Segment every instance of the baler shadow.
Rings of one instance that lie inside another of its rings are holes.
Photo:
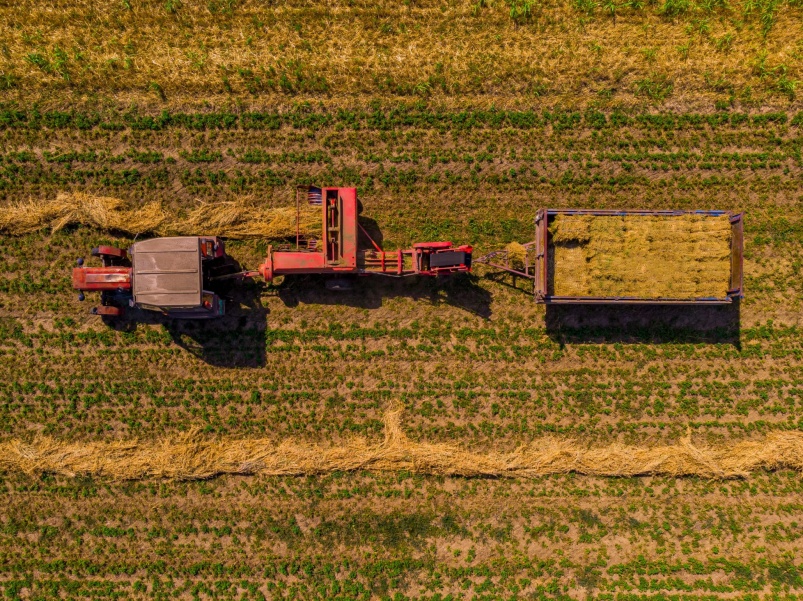
[[[739,301],[726,305],[621,305],[617,304],[603,305],[546,305],[546,327],[548,336],[553,340],[562,344],[569,343],[691,343],[730,344],[740,348],[740,310]]]
[[[266,336],[268,308],[262,305],[260,300],[262,284],[257,282],[247,282],[234,288],[226,296],[226,315],[221,318],[203,321],[183,320],[164,320],[163,325],[177,345],[210,365],[222,367],[263,367],[266,363]]]
[[[285,275],[276,287],[278,296],[286,306],[293,307],[303,304],[334,305],[347,306],[365,309],[379,309],[385,299],[403,297],[418,301],[427,301],[434,305],[448,305],[457,307],[485,318],[491,315],[491,298],[489,292],[477,285],[477,277],[463,273],[443,277],[417,276],[398,278],[379,273],[365,276],[347,275],[335,278],[330,275]],[[383,249],[384,236],[375,219],[359,215],[358,249]],[[336,279],[336,289],[332,289]],[[327,280],[330,286],[327,290]]]
[[[362,229],[358,233],[358,241],[361,248],[370,248],[373,240],[378,246],[382,247],[384,242],[384,237],[377,221],[372,218],[361,215],[358,218],[358,222]]]
[[[491,293],[477,284],[477,277],[470,274],[458,274],[442,278],[423,277],[393,278],[379,275],[353,278],[353,289],[345,291],[332,291],[326,289],[326,277],[313,275],[286,277],[278,287],[278,296],[286,306],[293,307],[303,304],[337,305],[368,309],[379,309],[388,298],[405,297],[415,301],[428,302],[433,305],[447,305],[459,308],[484,318],[491,317]]]

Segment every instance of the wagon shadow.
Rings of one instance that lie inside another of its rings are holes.
[[[738,300],[728,305],[589,305],[546,305],[546,329],[549,337],[560,344],[571,343],[613,343],[636,344],[688,343],[727,344],[740,348],[740,304]]]

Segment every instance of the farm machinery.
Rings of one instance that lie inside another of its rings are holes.
[[[457,246],[447,241],[415,243],[408,249],[384,252],[360,224],[358,218],[361,207],[355,188],[323,187],[302,187],[297,190],[296,201],[297,213],[295,242],[269,246],[264,263],[256,271],[239,271],[231,267],[237,264],[226,254],[224,243],[219,237],[205,236],[156,238],[135,242],[128,250],[100,245],[90,253],[101,260],[102,266],[87,266],[81,258],[72,273],[73,288],[79,291],[79,300],[85,300],[85,292],[100,292],[101,304],[92,309],[92,313],[108,317],[120,317],[127,308],[155,310],[174,318],[205,319],[220,317],[225,314],[225,302],[215,291],[219,283],[226,280],[260,277],[270,283],[275,277],[302,274],[317,274],[325,276],[327,290],[350,290],[355,276],[381,276],[399,278],[409,276],[441,276],[471,271],[472,247],[465,245]],[[306,235],[299,230],[299,216],[304,203],[321,209],[322,225],[319,236]]]

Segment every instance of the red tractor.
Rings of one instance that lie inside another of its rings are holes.
[[[227,259],[222,241],[214,237],[169,237],[139,241],[127,250],[105,246],[96,247],[91,253],[101,259],[103,267],[86,267],[82,258],[78,260],[78,267],[73,269],[73,287],[80,291],[78,300],[84,300],[84,291],[100,291],[101,305],[92,309],[94,314],[110,317],[122,316],[126,307],[157,310],[176,318],[206,319],[222,316],[224,312],[224,301],[208,289],[219,268],[225,266]]]
[[[295,244],[268,247],[267,258],[257,271],[230,272],[233,262],[225,253],[223,242],[215,237],[155,238],[134,243],[129,250],[107,247],[93,248],[92,255],[101,257],[103,267],[87,267],[81,258],[73,272],[73,287],[80,291],[79,300],[84,300],[84,291],[101,291],[101,305],[93,309],[93,313],[108,316],[120,316],[127,307],[157,310],[171,317],[199,319],[218,317],[224,315],[224,301],[212,291],[219,280],[260,276],[269,282],[276,276],[300,274],[319,274],[327,276],[326,287],[332,290],[350,289],[353,276],[381,275],[391,277],[422,276],[438,276],[471,271],[472,246],[455,246],[449,241],[415,243],[410,249],[384,252],[358,222],[360,206],[355,188],[328,188],[304,187],[297,190],[297,209],[304,203],[321,207],[322,225],[320,238],[302,235],[297,229]],[[370,245],[363,249],[359,242],[361,232]]]

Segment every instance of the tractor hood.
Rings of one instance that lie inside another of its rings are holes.
[[[133,295],[135,304],[163,308],[189,308],[201,306],[202,300],[202,284],[201,251],[199,237],[169,237],[147,240],[135,243],[129,250],[133,268]]]

